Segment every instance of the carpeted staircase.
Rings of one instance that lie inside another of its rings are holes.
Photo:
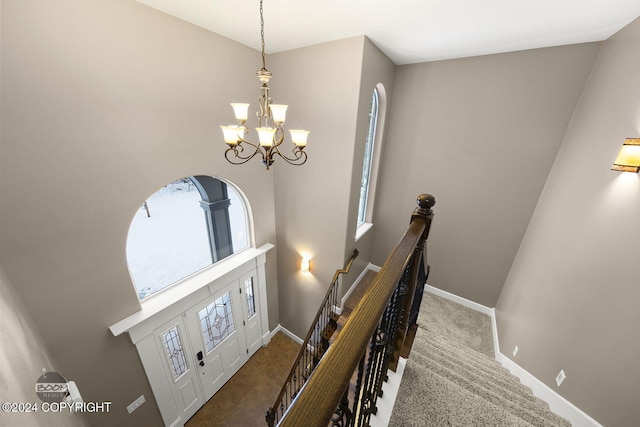
[[[569,427],[571,423],[550,412],[547,404],[533,395],[530,389],[524,386],[492,357],[474,349],[467,343],[475,340],[473,328],[478,327],[477,313],[469,313],[466,308],[451,302],[436,300],[437,307],[431,307],[431,315],[444,309],[449,319],[425,320],[422,312],[435,303],[431,294],[432,301],[424,301],[419,322],[424,322],[425,327],[419,327],[406,366],[389,426],[433,427],[448,426],[512,426]],[[447,325],[445,331],[437,325]],[[478,335],[486,334],[486,330]]]

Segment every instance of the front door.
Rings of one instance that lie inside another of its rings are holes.
[[[178,316],[156,330],[154,334],[158,353],[162,355],[160,359],[167,377],[169,386],[178,414],[182,420],[189,420],[204,403],[197,368],[190,356],[192,352],[182,316]]]
[[[243,302],[243,320],[245,327],[246,340],[249,357],[255,353],[262,345],[262,331],[259,300],[259,290],[256,284],[255,274],[244,275],[240,280],[240,289],[243,294],[242,300]]]
[[[188,291],[178,288],[169,289],[150,299],[148,307],[111,326],[115,337],[127,330],[138,351],[165,426],[182,426],[242,365],[262,345],[268,341],[268,319],[265,264],[267,251],[274,246],[267,244],[258,249],[252,248],[236,256],[247,259],[223,274],[214,268],[195,276],[190,284],[195,288]]]
[[[243,303],[237,281],[234,281],[215,294],[202,300],[186,312],[187,325],[193,348],[193,356],[202,386],[205,402],[209,399],[249,359],[243,323]]]

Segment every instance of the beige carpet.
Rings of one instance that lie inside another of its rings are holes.
[[[417,320],[419,328],[431,331],[459,344],[470,348],[490,357],[494,358],[494,348],[491,321],[489,316],[456,303],[425,291],[420,311]]]
[[[391,427],[489,426],[496,427],[568,427],[570,423],[550,412],[546,403],[537,398],[493,358],[493,344],[490,317],[434,295],[425,292],[418,321],[416,336],[404,373],[390,422]]]

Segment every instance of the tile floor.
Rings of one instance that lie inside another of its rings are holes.
[[[187,422],[185,427],[203,427],[207,426],[226,427],[266,427],[265,415],[266,411],[274,402],[287,375],[301,345],[279,331],[268,345],[259,349],[241,369]]]

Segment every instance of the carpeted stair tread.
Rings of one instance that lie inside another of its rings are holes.
[[[464,349],[467,356],[484,363],[488,360],[490,361],[494,361],[493,355],[489,355],[485,354],[467,346],[466,345],[455,340],[442,335],[439,332],[428,329],[418,328],[416,333],[423,335],[425,340],[438,342],[441,346],[460,348]]]
[[[444,347],[432,341],[421,342],[414,347],[412,354],[418,354],[426,355],[434,362],[438,363],[447,369],[461,372],[462,373],[475,381],[483,381],[487,383],[487,386],[496,387],[500,390],[505,390],[509,393],[517,393],[529,399],[532,394],[531,390],[527,387],[521,384],[518,378],[512,375],[504,368],[494,360],[489,358],[483,363],[478,363],[473,359],[467,359],[464,349],[460,347],[450,346]],[[536,403],[544,409],[548,409],[548,405],[544,402],[536,398]]]
[[[490,316],[428,292],[424,292],[420,311],[416,322],[420,328],[432,331],[491,357],[495,357],[494,350],[492,329]]]
[[[548,404],[537,397],[513,375],[494,359],[490,317],[435,295],[424,292],[418,326],[391,418],[390,426],[452,426],[461,427],[474,426],[571,427],[568,421],[550,411]]]
[[[446,426],[461,427],[483,426],[502,427],[532,427],[533,425],[512,414],[502,407],[492,404],[445,378],[423,369],[416,363],[408,359],[401,386],[401,392],[404,386],[407,397],[402,403],[397,403],[390,420],[389,427],[442,427]]]
[[[502,387],[511,384],[526,392],[527,395],[531,396],[536,406],[541,408],[545,413],[545,417],[558,425],[567,426],[571,425],[567,420],[550,411],[547,403],[540,399],[534,396],[529,388],[521,384],[519,379],[513,375],[493,358],[486,355],[464,345],[448,339],[435,332],[418,328],[417,334],[424,339],[417,340],[417,347],[420,348],[424,345],[430,346],[440,352],[443,357],[447,357],[441,352],[455,352],[461,363],[468,364],[477,368],[481,371],[477,374],[490,374],[489,382],[494,383]]]
[[[518,382],[520,381],[512,375],[508,370],[498,363],[492,356],[490,357],[466,346],[449,339],[431,331],[418,329],[417,333],[424,337],[418,342],[418,346],[421,341],[428,343],[432,345],[436,345],[444,349],[452,351],[462,351],[464,360],[468,360],[470,362],[482,367],[486,367],[491,370],[494,370],[498,366],[498,373],[506,377],[513,379]]]
[[[485,378],[474,376],[470,370],[453,370],[443,366],[426,355],[416,354],[412,355],[414,363],[419,366],[415,369],[423,369],[428,372],[445,378],[490,403],[504,408],[514,415],[538,427],[549,427],[558,425],[549,414],[548,407],[542,402],[538,402],[530,392],[524,386],[514,389],[502,388],[492,383],[488,383]]]
[[[433,351],[445,357],[449,357],[449,353],[455,352],[458,358],[466,364],[473,366],[482,371],[491,375],[495,380],[509,384],[516,385],[520,384],[519,379],[515,377],[506,369],[494,360],[465,347],[441,340],[436,334],[421,332],[419,329],[418,334],[424,334],[424,340],[415,341],[412,352],[423,352]]]
[[[426,362],[431,362],[436,363],[444,369],[455,371],[472,380],[477,382],[482,381],[510,393],[516,393],[526,398],[532,395],[531,390],[527,387],[523,385],[515,378],[509,378],[495,372],[500,372],[497,365],[494,371],[486,367],[467,363],[455,357],[452,357],[451,354],[438,347],[435,346],[419,352],[412,353],[411,357],[416,357],[419,361],[426,357]]]

